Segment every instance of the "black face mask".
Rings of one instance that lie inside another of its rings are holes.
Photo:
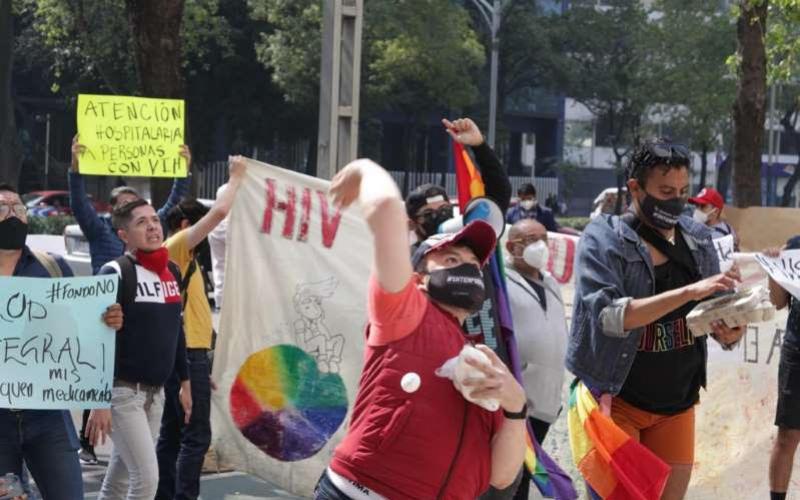
[[[655,198],[645,192],[645,196],[640,205],[643,214],[654,227],[667,230],[675,227],[686,203],[684,198],[678,197],[662,200]]]
[[[473,264],[465,263],[452,268],[436,270],[430,273],[430,278],[427,285],[427,292],[431,298],[443,304],[466,310],[473,314],[480,309],[485,299],[485,291],[483,277],[479,269]]]
[[[5,250],[19,250],[24,247],[28,231],[28,225],[18,218],[11,216],[0,223],[0,249]]]
[[[439,209],[418,218],[424,219],[419,225],[424,233],[424,237],[426,238],[437,233],[440,225],[453,217],[453,207],[448,205],[439,208]]]

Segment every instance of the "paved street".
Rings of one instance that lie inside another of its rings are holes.
[[[245,500],[264,500],[291,499],[295,500],[298,498],[272,485],[242,473],[236,472],[206,475],[202,480],[201,487],[201,500],[226,500],[230,499]],[[85,499],[96,499],[105,470],[105,464],[95,466],[84,466],[84,481],[86,494]]]
[[[201,484],[201,500],[226,500],[230,499],[245,500],[272,500],[283,499],[299,500],[300,498],[289,493],[272,484],[240,472],[225,472],[204,475]],[[103,446],[96,449],[100,464],[92,466],[83,466],[83,474],[85,489],[85,499],[90,500],[96,499],[104,476],[111,449],[109,441]],[[73,418],[77,429],[80,429],[79,413],[75,412]]]

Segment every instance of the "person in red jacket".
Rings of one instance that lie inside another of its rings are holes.
[[[525,450],[525,392],[499,358],[487,346],[478,346],[492,364],[470,363],[481,373],[464,381],[473,398],[496,399],[501,408],[493,413],[467,401],[450,380],[435,373],[447,360],[457,356],[466,342],[460,324],[483,303],[485,292],[480,270],[496,247],[495,231],[483,221],[473,221],[456,234],[431,236],[417,248],[410,260],[406,217],[401,194],[388,172],[370,160],[356,160],[343,169],[332,181],[331,192],[335,203],[344,208],[358,200],[374,238],[375,252],[373,274],[370,280],[368,305],[369,321],[366,332],[365,360],[348,431],[315,489],[315,499],[365,499],[476,498],[491,486],[503,489],[512,483],[521,467]]]

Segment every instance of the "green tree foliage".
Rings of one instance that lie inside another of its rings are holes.
[[[288,101],[313,109],[319,97],[319,83],[322,11],[321,2],[313,0],[247,0],[253,19],[266,24],[269,30],[261,33],[256,43],[256,53],[259,61],[272,71],[272,79],[282,91]]]
[[[800,75],[800,0],[773,0],[769,6],[769,21],[766,39],[766,49],[768,61],[767,79],[774,85],[780,85],[786,98],[780,103],[782,114],[780,121],[783,128],[784,139],[799,157],[793,172],[785,185],[781,199],[781,206],[790,206],[796,186],[800,178],[800,130],[798,130],[798,117],[800,117],[800,87],[797,82]]]
[[[365,23],[366,30],[365,77],[366,102],[374,109],[379,105],[397,110],[406,110],[410,107],[418,112],[446,108],[450,109],[461,108],[473,103],[477,97],[474,74],[484,65],[484,49],[471,26],[469,15],[464,9],[447,0],[407,0],[403,2],[366,2]]]
[[[114,0],[98,5],[93,2],[58,0],[22,0],[28,28],[19,41],[46,50],[39,53],[46,58],[42,61],[30,60],[31,65],[51,66],[52,92],[58,92],[63,89],[66,95],[75,95],[78,89],[87,86],[102,85],[103,91],[118,94],[132,94],[137,86],[131,48],[131,35],[123,0]]]
[[[736,50],[735,29],[728,12],[719,8],[718,2],[690,0],[659,0],[653,4],[653,17],[657,30],[653,39],[656,45],[652,62],[654,68],[658,68],[659,76],[654,95],[659,102],[670,104],[660,106],[662,119],[666,119],[673,136],[701,153],[700,185],[705,186],[707,169],[706,154],[722,143],[729,143],[731,107],[735,98],[735,81],[731,76],[726,63],[728,56]]]
[[[406,0],[394,2],[365,2],[362,73],[362,97],[366,114],[371,111],[391,109],[416,114],[434,109],[465,107],[478,97],[473,74],[484,64],[484,50],[471,26],[469,15],[462,7],[448,0]],[[315,108],[318,99],[322,16],[321,0],[249,0],[254,19],[269,23],[271,30],[263,35],[257,49],[259,60],[273,71],[273,78],[289,100]]]
[[[517,10],[507,18],[509,44],[503,57],[509,77],[503,80],[510,89],[531,79],[559,91],[583,104],[599,118],[598,128],[615,154],[615,166],[621,174],[625,156],[637,141],[661,131],[701,152],[710,151],[730,132],[730,110],[734,97],[735,83],[726,66],[726,59],[735,49],[735,30],[727,11],[713,0],[658,0],[648,5],[636,0],[617,0],[606,2],[600,8],[594,1],[576,0],[564,16],[536,14],[527,2],[513,2],[511,9]],[[700,182],[705,183],[705,155],[703,155]],[[534,48],[523,43],[526,38],[533,41]]]
[[[185,79],[188,110],[188,131],[197,161],[202,162],[223,139],[222,147],[230,147],[237,137],[248,144],[259,144],[271,139],[278,122],[283,125],[282,135],[294,137],[302,127],[306,133],[309,121],[292,114],[271,82],[269,72],[256,60],[254,45],[267,26],[252,21],[245,0],[222,2],[218,0],[186,0],[180,29],[182,54],[180,66]],[[142,94],[133,55],[131,30],[124,0],[110,0],[102,3],[83,0],[20,0],[17,15],[18,32],[16,43],[17,52],[26,54],[16,62],[15,79],[26,88],[26,96],[62,97],[72,106],[78,93],[83,92],[133,95]],[[290,116],[296,120],[280,120]]]
[[[559,38],[560,30],[566,28],[561,24],[560,12],[543,12],[534,0],[514,0],[509,2],[503,12],[500,36],[499,94],[501,101],[517,92],[533,87],[548,86],[563,76],[563,56]],[[488,48],[490,41],[487,35],[484,42]],[[501,105],[497,108],[502,111],[505,106]]]
[[[647,13],[638,0],[617,0],[605,3],[609,6],[599,10],[592,1],[575,1],[567,14],[554,21],[558,43],[553,45],[562,47],[561,54],[563,60],[552,72],[557,84],[571,97],[585,106],[607,124],[610,142],[617,160],[617,167],[621,167],[622,159],[638,138],[647,106],[653,102],[655,73],[651,64],[653,48],[654,27],[647,21]]]
[[[134,61],[131,28],[124,0],[110,0],[103,2],[94,2],[83,0],[21,0],[23,13],[27,15],[33,32],[23,39],[21,43],[39,44],[50,52],[46,54],[52,65],[53,91],[58,92],[64,86],[64,95],[73,95],[86,86],[101,85],[103,91],[118,94],[136,94],[140,92]],[[230,51],[229,40],[231,29],[225,18],[219,15],[219,0],[186,0],[181,25],[181,39],[183,65],[187,66],[194,61],[202,61],[208,54],[210,47],[221,46]]]
[[[769,20],[766,41],[766,47],[769,64],[768,75],[771,81],[778,82],[795,82],[800,75],[800,0],[772,0],[769,5]]]
[[[552,37],[551,46],[560,48],[559,57],[551,59],[551,66],[545,70],[553,86],[587,107],[602,123],[615,158],[614,166],[617,172],[617,187],[621,188],[624,182],[624,158],[638,141],[641,133],[646,111],[653,101],[658,72],[654,70],[652,63],[654,48],[655,27],[650,23],[642,2],[635,0],[616,0],[605,2],[606,6],[599,9],[594,1],[576,0],[565,15],[552,18],[548,28]]]

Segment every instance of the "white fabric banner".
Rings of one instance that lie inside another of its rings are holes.
[[[225,295],[213,371],[218,387],[212,397],[213,446],[225,463],[271,481],[294,494],[308,496],[329,461],[333,449],[344,434],[348,410],[354,400],[362,362],[368,278],[372,260],[372,237],[356,206],[339,214],[326,197],[329,182],[249,160],[247,174],[228,220]]]
[[[553,276],[562,286],[568,284],[573,287],[575,278],[574,269],[576,251],[579,237],[552,232],[548,232],[548,245],[550,256],[548,264],[548,270]]]

